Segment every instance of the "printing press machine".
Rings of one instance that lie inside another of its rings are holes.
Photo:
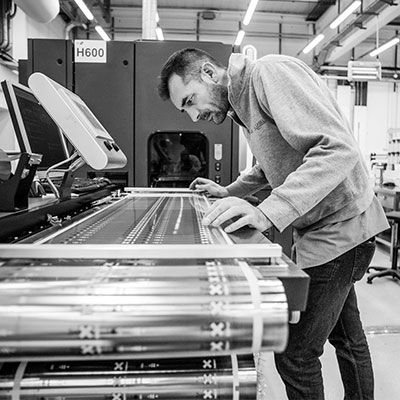
[[[20,212],[0,214],[1,235],[0,254],[0,399],[236,399],[267,399],[261,388],[262,377],[257,377],[256,354],[262,351],[283,351],[287,343],[288,323],[295,323],[307,301],[308,277],[282,253],[279,245],[270,242],[264,235],[248,227],[228,236],[223,229],[201,225],[203,211],[210,205],[210,198],[186,189],[126,188],[124,192],[107,190],[65,200],[47,200]]]

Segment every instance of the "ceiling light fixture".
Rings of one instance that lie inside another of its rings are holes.
[[[306,54],[307,54],[323,40],[325,36],[323,34],[319,34],[303,49],[303,53]]]
[[[243,30],[239,30],[234,44],[236,46],[240,46],[240,45],[242,42],[245,35],[245,31]]]
[[[161,27],[157,26],[156,29],[156,36],[159,41],[163,41],[164,39],[164,37]]]
[[[243,24],[247,26],[250,22],[252,18],[254,12],[259,0],[251,0],[250,2],[244,18],[243,20]]]
[[[374,57],[379,54],[392,47],[400,42],[400,38],[396,37],[395,37],[381,46],[369,53],[370,56]]]
[[[91,21],[94,20],[94,16],[93,15],[89,9],[83,1],[84,0],[74,0],[75,2],[86,17],[87,19]]]
[[[382,67],[380,61],[349,61],[348,66],[347,79],[350,81],[359,80],[357,81],[374,80],[381,80],[382,74]]]
[[[357,9],[361,6],[361,2],[360,0],[356,0],[345,9],[330,25],[330,29],[334,29],[338,26],[346,19]]]
[[[95,28],[95,29],[100,36],[104,41],[109,41],[111,40],[107,33],[104,30],[100,25],[96,25]]]

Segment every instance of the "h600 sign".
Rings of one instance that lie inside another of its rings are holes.
[[[106,42],[102,40],[75,40],[74,45],[74,59],[75,63],[107,63],[107,51]]]

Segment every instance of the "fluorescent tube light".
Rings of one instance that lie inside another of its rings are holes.
[[[330,25],[330,29],[334,29],[338,26],[347,18],[358,8],[361,6],[361,2],[362,1],[359,0],[355,1],[346,8]]]
[[[303,49],[303,53],[306,54],[307,54],[323,40],[325,36],[323,34],[319,34]]]
[[[83,0],[74,0],[77,5],[78,5],[80,9],[86,17],[88,20],[92,21],[94,18],[93,14],[91,12],[84,2]]]
[[[156,28],[156,36],[159,41],[163,41],[164,39],[163,33],[161,28],[158,25]]]
[[[381,46],[370,52],[370,56],[374,57],[379,54],[397,44],[400,42],[400,38],[396,37],[387,42]]]
[[[96,25],[95,28],[95,29],[100,36],[104,41],[108,41],[112,40],[110,38],[104,30],[100,25]]]
[[[242,42],[245,35],[245,31],[243,30],[239,30],[234,44],[235,46],[239,46]]]
[[[250,22],[254,12],[259,0],[251,0],[250,2],[244,18],[243,21],[243,25],[248,25]]]

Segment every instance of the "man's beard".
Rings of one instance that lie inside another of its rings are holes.
[[[228,91],[227,87],[219,84],[210,85],[211,104],[217,109],[212,112],[213,118],[213,122],[216,124],[221,124],[225,119],[227,115],[228,110],[230,109],[230,105],[228,99]]]

